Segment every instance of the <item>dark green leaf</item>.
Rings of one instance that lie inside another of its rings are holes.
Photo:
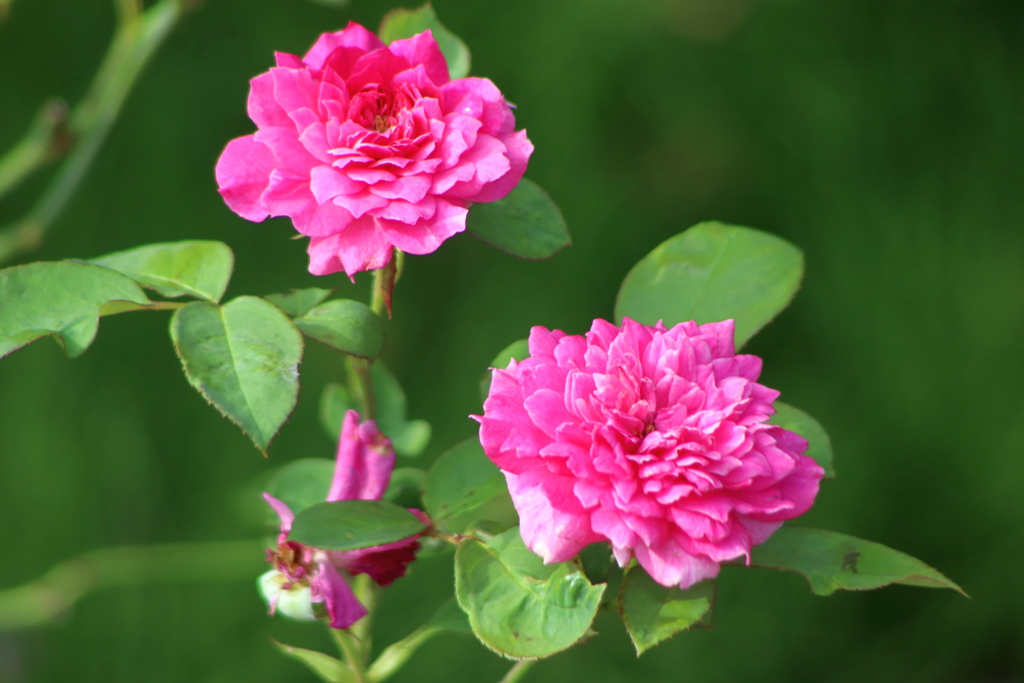
[[[355,301],[338,299],[317,305],[301,317],[295,319],[295,324],[307,335],[346,353],[371,360],[378,356],[384,344],[385,334],[384,321],[366,305]]]
[[[189,296],[217,303],[222,297],[232,274],[234,259],[233,253],[226,244],[216,241],[184,241],[172,243],[152,244],[91,259],[91,263],[117,271],[169,298]]]
[[[289,538],[308,545],[329,550],[352,550],[374,546],[401,540],[416,535],[425,529],[426,525],[406,509],[383,501],[347,500],[319,503],[303,510],[295,517]]]
[[[293,513],[297,513],[308,507],[326,500],[334,474],[335,464],[333,460],[322,458],[306,458],[294,461],[284,466],[269,482],[267,492],[287,504]]]
[[[621,611],[625,625],[639,656],[649,649],[679,632],[687,629],[701,621],[710,611],[714,602],[716,590],[714,581],[704,581],[685,590],[663,586],[654,581],[641,566],[634,565],[626,573],[620,593]]]
[[[355,678],[351,668],[345,663],[322,652],[287,645],[276,641],[272,641],[279,651],[291,658],[302,663],[321,680],[330,683],[353,683]]]
[[[280,308],[291,317],[301,317],[329,296],[332,290],[319,288],[306,288],[292,291],[286,294],[273,294],[263,297]]]
[[[764,543],[753,548],[751,562],[754,566],[795,571],[807,578],[815,595],[828,595],[839,589],[854,590],[868,590],[895,583],[915,586],[952,589],[964,594],[959,587],[935,569],[910,556],[877,543],[830,531],[799,527],[783,526]]]
[[[493,538],[485,544],[475,539],[465,539],[456,551],[456,593],[460,606],[467,613],[474,632],[485,645],[502,655],[516,659],[546,657],[568,648],[585,637],[596,614],[605,585],[592,586],[574,563],[543,564],[542,559],[526,548],[521,539],[518,528],[513,528]]]
[[[257,297],[239,297],[223,306],[199,302],[190,304],[176,311],[171,323],[171,335],[189,381],[219,411],[234,422],[264,451],[294,408],[298,393],[298,369],[303,349],[301,334],[279,308]]]
[[[485,454],[476,436],[459,444],[440,456],[428,472],[424,485],[424,503],[432,519],[440,528],[460,533],[465,530],[465,525],[453,529],[450,522],[456,517],[485,503],[502,494],[507,495],[506,481],[501,472]]]
[[[628,317],[650,326],[662,319],[667,327],[693,319],[700,324],[731,319],[736,321],[736,347],[740,348],[759,330],[788,305],[799,287],[803,272],[803,257],[800,250],[780,238],[756,230],[709,221],[695,226],[661,244],[640,261],[628,274],[619,291],[615,313],[617,320]]]
[[[150,302],[135,281],[102,267],[70,262],[51,263],[36,263],[0,270],[0,358],[43,336],[55,335],[71,359],[80,356],[95,339],[101,314],[114,311],[106,308],[113,302],[133,302],[120,309],[143,307]]]
[[[461,40],[442,25],[432,7],[429,3],[415,10],[401,9],[393,10],[384,17],[379,32],[380,39],[387,44],[400,39],[409,38],[430,29],[448,64],[450,78],[454,80],[466,77],[470,71],[470,53],[466,45]]]
[[[529,348],[527,339],[521,339],[512,343],[497,354],[488,366],[489,368],[498,369],[503,369],[507,368],[511,360],[521,361],[529,356]],[[481,381],[481,399],[485,401],[489,393],[489,389],[492,377],[492,373],[489,369]]]
[[[472,205],[467,218],[467,230],[486,243],[514,256],[532,260],[549,258],[561,249],[572,244],[567,226],[561,212],[545,191],[525,177],[506,197],[498,201]]]
[[[421,493],[426,474],[422,469],[410,467],[399,467],[392,471],[389,483],[383,497],[385,501],[397,504],[403,507],[420,509],[424,507],[421,497]]]
[[[830,439],[821,425],[813,418],[799,409],[784,403],[777,401],[773,404],[777,412],[769,421],[774,424],[794,432],[807,439],[809,445],[805,455],[814,459],[825,471],[825,476],[830,479],[835,477],[833,462],[833,454]]]

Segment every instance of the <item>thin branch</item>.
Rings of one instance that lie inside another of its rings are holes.
[[[107,136],[138,76],[185,11],[186,0],[162,0],[141,14],[139,0],[117,0],[119,22],[110,46],[83,101],[75,108],[70,117],[70,130],[75,139],[71,150],[50,186],[27,216],[0,230],[0,264],[20,254],[37,248],[85,176]],[[26,173],[33,171],[38,165],[24,164],[21,169]],[[5,181],[12,187],[21,177],[13,177]]]
[[[513,665],[499,683],[516,683],[536,664],[538,660],[520,660]]]
[[[102,588],[162,582],[230,580],[248,580],[257,574],[262,557],[260,541],[229,541],[112,547],[88,552],[59,564],[40,577],[19,586],[0,591],[0,633],[45,625],[57,619],[88,593]]]

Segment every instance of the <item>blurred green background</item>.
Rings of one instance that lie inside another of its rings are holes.
[[[817,599],[797,575],[731,568],[723,571],[713,630],[682,634],[636,661],[619,622],[604,616],[591,642],[533,668],[529,681],[1024,681],[1024,394],[1024,192],[1024,2],[988,0],[521,0],[514,2],[436,0],[439,15],[473,50],[473,72],[499,84],[537,148],[527,173],[558,200],[573,233],[574,246],[545,263],[520,262],[461,235],[428,258],[410,258],[398,289],[387,361],[407,388],[411,416],[432,421],[436,434],[423,462],[474,432],[478,379],[494,353],[538,324],[581,334],[595,317],[610,317],[617,285],[635,262],[664,239],[701,220],[716,219],[771,231],[805,249],[808,275],[794,304],[748,346],[765,359],[764,382],[822,421],[834,441],[839,479],[827,483],[806,522],[886,543],[934,564],[973,596],[904,587]],[[166,334],[166,312],[104,318],[96,345],[74,362],[45,339],[0,362],[0,587],[14,586],[83,551],[119,544],[257,538],[255,493],[270,468],[293,459],[334,453],[315,415],[320,389],[339,375],[341,358],[313,342],[307,346],[300,405],[264,460],[233,425],[216,415],[184,380]],[[329,284],[346,297],[366,294],[341,276],[319,279],[307,274],[305,249],[284,219],[253,225],[230,213],[216,194],[212,167],[227,140],[253,131],[244,109],[248,79],[270,67],[274,50],[302,53],[319,34],[353,19],[374,28],[393,3],[361,0],[339,10],[296,0],[208,0],[181,23],[145,72],[92,171],[33,260],[93,256],[153,241],[223,239],[238,255],[230,296]],[[321,628],[266,618],[252,580],[119,587],[93,593],[53,626],[0,636],[0,681],[311,682],[311,674],[273,651],[268,639],[327,649]],[[78,101],[106,48],[115,20],[108,0],[15,0],[0,30],[0,150],[14,144],[45,97]],[[451,591],[450,559],[436,556],[387,591],[377,634],[386,641],[405,635]],[[497,681],[508,666],[467,636],[445,635],[420,652],[395,681]],[[0,225],[23,214],[53,175],[51,167],[0,203]]]

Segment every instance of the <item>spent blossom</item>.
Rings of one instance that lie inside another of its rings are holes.
[[[277,66],[252,79],[247,110],[258,132],[230,141],[217,163],[216,176],[221,194],[231,209],[248,220],[261,221],[270,216],[289,216],[298,232],[309,237],[310,273],[321,275],[344,271],[349,275],[386,266],[397,249],[413,254],[433,253],[443,241],[464,230],[470,203],[495,201],[507,195],[522,177],[533,149],[523,130],[517,131],[511,107],[491,80],[479,78],[450,79],[447,63],[430,31],[386,45],[359,24],[351,23],[343,30],[322,35],[304,57],[282,53],[276,55]]]
[[[368,574],[378,585],[385,586],[404,575],[408,564],[414,560],[420,545],[416,536],[383,545],[349,551],[330,551],[301,544],[288,538],[295,515],[283,501],[264,492],[264,498],[280,518],[280,530],[276,548],[268,550],[268,560],[275,567],[259,580],[273,612],[278,609],[291,617],[313,619],[312,603],[325,603],[332,628],[347,628],[367,614],[346,579],[357,574]],[[360,423],[359,413],[351,410],[345,414],[339,441],[334,476],[325,501],[356,500],[380,500],[387,487],[396,460],[391,441],[379,431],[373,420]]]
[[[608,541],[621,567],[634,558],[660,585],[685,587],[718,574],[720,563],[749,556],[751,547],[765,541],[783,522],[808,511],[816,496],[824,470],[804,454],[808,443],[797,434],[767,423],[779,392],[757,383],[762,363],[757,356],[734,353],[734,322],[645,326],[626,317],[621,328],[598,319],[584,337],[534,326],[529,339],[530,357],[494,371],[483,417],[478,417],[482,447],[504,473],[520,519],[524,543],[549,563],[569,560],[588,544]]]

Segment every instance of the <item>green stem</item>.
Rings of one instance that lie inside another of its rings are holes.
[[[348,356],[348,364],[350,375],[355,381],[355,387],[361,400],[363,409],[362,420],[376,419],[376,404],[371,369],[372,365],[370,361],[353,356]]]
[[[60,154],[69,143],[70,134],[67,129],[68,113],[66,104],[60,100],[50,100],[44,104],[36,115],[29,129],[18,143],[0,158],[0,198],[14,188],[17,184]]]
[[[22,253],[37,248],[85,176],[118,115],[127,96],[142,70],[184,12],[183,0],[162,0],[140,15],[138,0],[117,0],[119,23],[110,47],[85,98],[72,114],[69,124],[77,140],[53,182],[26,217],[0,230],[0,264]],[[17,182],[17,177],[7,182]]]
[[[531,668],[536,664],[538,660],[521,660],[511,667],[511,668],[501,680],[500,683],[517,683],[527,672]]]
[[[0,633],[45,625],[58,618],[88,593],[103,588],[161,582],[225,580],[249,580],[259,569],[261,541],[230,541],[221,542],[184,543],[114,547],[88,552],[59,564],[40,577],[22,585],[0,591]]]
[[[350,667],[354,675],[355,683],[366,683],[365,673],[365,661],[361,654],[361,648],[358,647],[355,636],[347,630],[343,629],[330,629],[331,633],[343,656],[346,662]]]

